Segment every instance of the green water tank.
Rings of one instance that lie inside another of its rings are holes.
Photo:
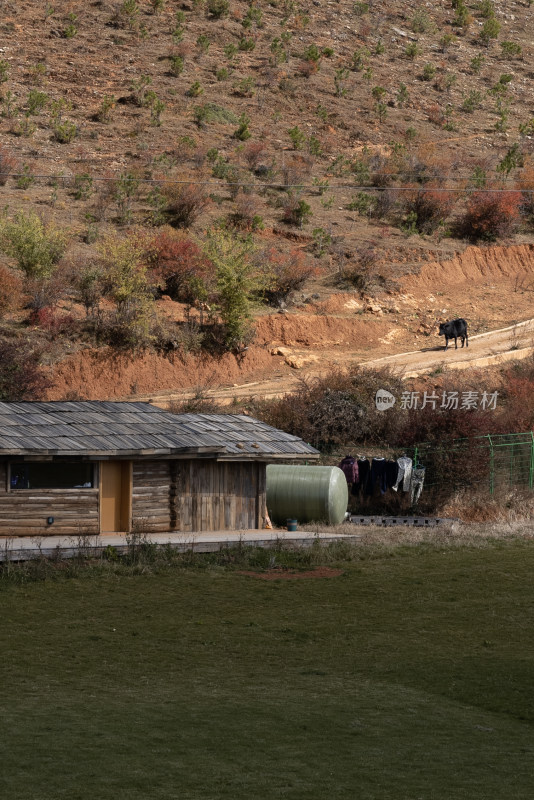
[[[266,489],[267,510],[271,519],[274,523],[286,525],[287,519],[296,519],[300,522],[322,521],[332,525],[339,524],[344,519],[348,503],[348,489],[345,475],[338,467],[322,466],[296,466],[272,464],[267,466]]]

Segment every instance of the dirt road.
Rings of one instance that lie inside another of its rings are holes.
[[[470,337],[468,347],[455,349],[453,343],[446,352],[443,345],[425,348],[419,350],[394,354],[386,357],[358,362],[370,367],[390,366],[393,370],[407,378],[427,373],[443,365],[456,369],[493,366],[511,360],[523,358],[534,352],[534,318],[510,326]],[[303,355],[315,359],[308,367],[278,373],[271,378],[265,380],[219,387],[203,391],[204,395],[224,404],[234,399],[245,400],[255,397],[270,399],[281,396],[298,388],[301,380],[323,374],[334,365],[341,368],[348,367],[356,361],[355,355],[349,351],[323,350],[311,352],[308,348]],[[197,390],[186,390],[178,392],[165,392],[143,396],[135,396],[137,400],[150,400],[156,404],[163,406],[174,400],[184,400],[194,397]]]

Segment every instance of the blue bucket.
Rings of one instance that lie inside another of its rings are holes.
[[[295,519],[287,519],[287,531],[292,532],[298,531],[297,530],[297,520]]]

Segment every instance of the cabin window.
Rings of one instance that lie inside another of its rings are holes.
[[[94,465],[86,462],[22,462],[10,464],[10,490],[29,489],[63,489],[92,488],[94,484]]]

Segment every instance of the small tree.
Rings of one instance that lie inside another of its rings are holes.
[[[497,39],[501,28],[501,24],[494,16],[487,18],[480,31],[479,36],[482,43],[488,48],[492,39]]]
[[[135,348],[144,346],[149,343],[151,323],[155,317],[154,296],[154,288],[148,280],[145,245],[141,239],[134,235],[124,238],[109,236],[101,242],[98,249],[101,257],[102,266],[105,272],[105,292],[116,306],[115,317],[110,329],[113,344]]]
[[[0,249],[8,255],[16,259],[18,267],[24,271],[29,278],[44,278],[49,277],[62,257],[68,244],[68,234],[51,223],[45,224],[38,215],[30,211],[26,215],[23,211],[19,211],[12,220],[4,216],[0,221]]]
[[[208,233],[204,249],[205,256],[214,264],[216,279],[216,307],[223,325],[223,339],[225,349],[240,352],[253,337],[253,330],[251,307],[251,297],[260,287],[260,283],[253,269],[251,258],[253,251],[253,246],[250,238],[241,239],[222,230],[215,230]]]

